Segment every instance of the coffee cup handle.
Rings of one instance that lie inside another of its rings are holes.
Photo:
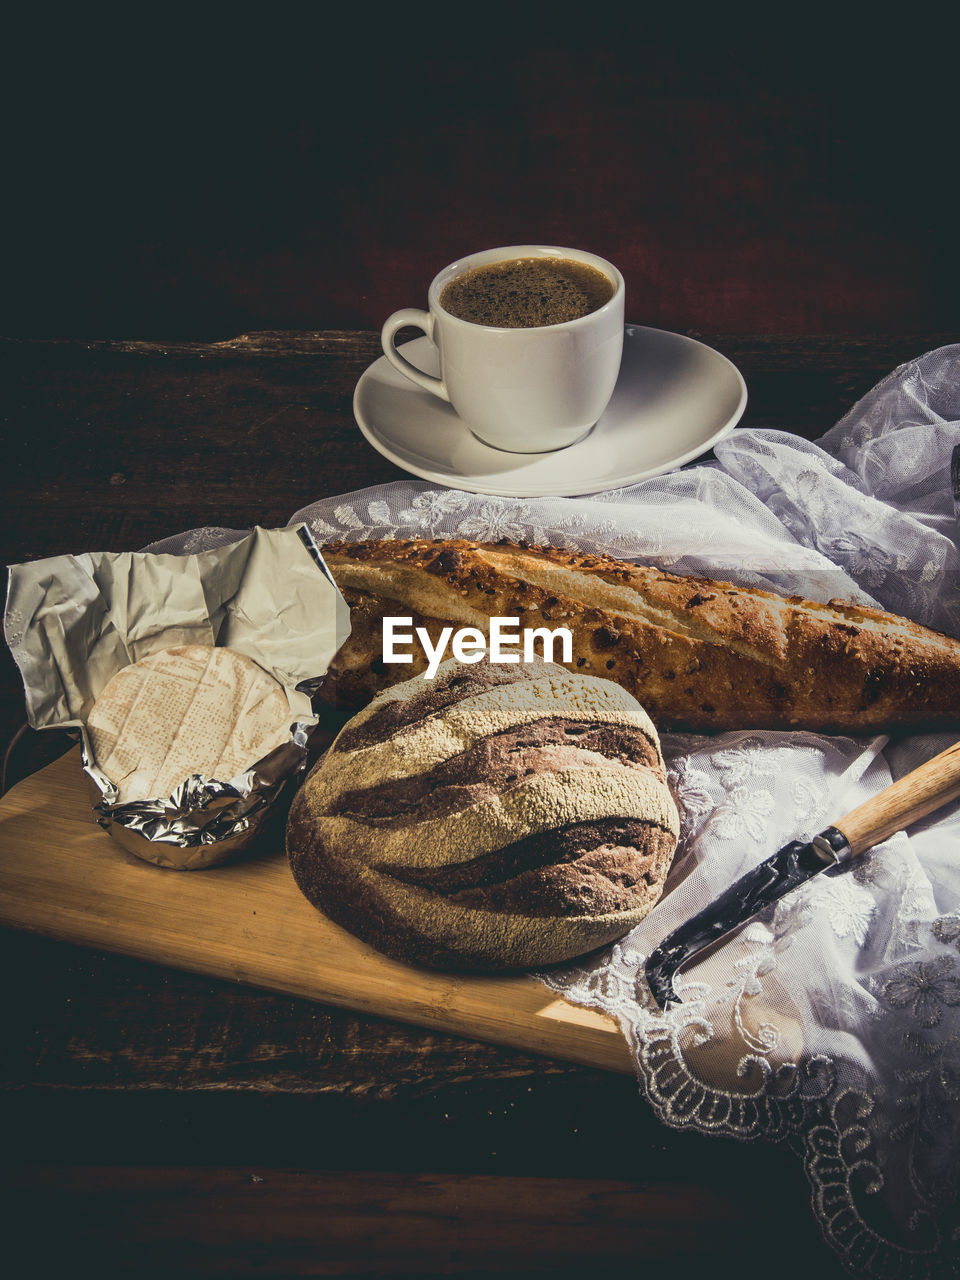
[[[449,403],[449,397],[443,379],[423,372],[403,356],[395,343],[395,334],[404,327],[420,328],[432,342],[433,340],[434,318],[430,312],[412,308],[404,308],[393,313],[386,321],[381,332],[382,349],[387,359],[399,372],[419,386]]]

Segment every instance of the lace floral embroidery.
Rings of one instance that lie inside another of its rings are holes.
[[[960,1005],[960,982],[953,976],[956,966],[952,958],[948,956],[926,963],[920,962],[902,967],[896,975],[884,984],[883,993],[889,1004],[898,1009],[909,1008],[919,1025],[925,1029],[940,1025],[945,1007],[953,1008]]]
[[[850,875],[819,878],[809,892],[809,900],[813,906],[823,907],[835,936],[840,940],[851,936],[859,947],[865,943],[869,926],[876,909],[873,894]]]
[[[960,914],[941,917],[934,922],[933,932],[938,941],[956,947],[960,952]]]

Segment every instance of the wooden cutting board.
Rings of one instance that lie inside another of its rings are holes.
[[[0,924],[197,972],[585,1064],[627,1073],[633,1071],[627,1045],[612,1018],[571,1004],[529,977],[475,977],[423,971],[384,957],[326,919],[307,902],[293,882],[282,847],[267,848],[256,858],[207,870],[180,872],[157,868],[126,852],[95,824],[77,749],[14,787],[0,802]]]

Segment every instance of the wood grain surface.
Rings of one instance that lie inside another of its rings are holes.
[[[330,922],[304,899],[289,871],[279,831],[252,857],[210,870],[177,873],[154,866],[124,851],[93,822],[78,753],[73,751],[13,788],[0,803],[0,923],[177,967],[507,1045],[627,1073],[632,1070],[627,1047],[614,1022],[601,1014],[571,1005],[531,978],[462,976],[420,969],[390,960]]]
[[[854,855],[864,852],[960,796],[960,741],[902,777],[834,823],[844,834]]]
[[[402,1176],[375,1171],[350,1176],[299,1169],[136,1167],[125,1170],[84,1167],[48,1171],[28,1169],[0,1178],[0,1187],[13,1226],[4,1251],[15,1263],[30,1260],[32,1274],[140,1275],[306,1276],[435,1275],[519,1277],[631,1276],[666,1267],[675,1276],[733,1274],[720,1268],[744,1257],[782,1257],[786,1246],[783,1217],[769,1188],[755,1187],[748,1203],[731,1187],[653,1177],[637,1180],[432,1174]],[[789,1255],[775,1272],[786,1280],[812,1271],[827,1280],[840,1274],[805,1231],[789,1239]],[[24,1242],[21,1224],[32,1220],[40,1203],[58,1227]]]

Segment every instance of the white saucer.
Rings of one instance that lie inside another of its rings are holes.
[[[381,357],[359,378],[354,397],[354,415],[364,436],[375,449],[403,469],[429,481],[472,492],[518,497],[587,495],[626,485],[671,470],[703,454],[730,432],[742,416],[747,402],[746,384],[736,367],[717,351],[686,336],[646,327],[627,325],[619,379],[607,409],[589,435],[572,446],[548,454],[511,454],[485,445],[466,428],[450,405],[412,384]],[[424,336],[402,346],[405,357],[427,373],[439,374],[437,350]]]

